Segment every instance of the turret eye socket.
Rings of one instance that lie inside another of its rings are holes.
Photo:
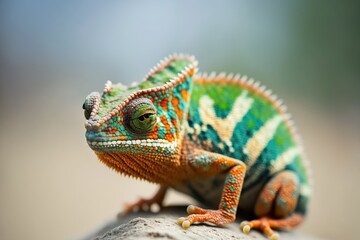
[[[154,106],[150,100],[146,98],[141,98],[135,100],[128,105],[125,110],[125,125],[128,130],[136,134],[146,134],[152,131],[155,126],[157,122],[157,112]]]

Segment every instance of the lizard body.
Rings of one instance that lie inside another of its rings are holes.
[[[206,221],[221,225],[231,222],[235,219],[237,211],[247,211],[253,213],[258,219],[242,223],[241,228],[246,233],[252,228],[259,228],[274,240],[279,236],[273,232],[272,228],[292,228],[299,224],[305,215],[311,188],[307,163],[303,155],[303,151],[293,123],[283,104],[271,92],[245,76],[220,74],[196,74],[197,63],[194,57],[185,55],[174,55],[165,59],[152,69],[142,82],[129,87],[108,82],[102,94],[92,93],[87,97],[83,106],[86,119],[86,137],[89,145],[103,163],[121,173],[161,184],[159,192],[151,200],[142,200],[128,207],[131,209],[146,204],[161,203],[169,186],[193,197],[203,204],[213,208],[218,206],[218,210],[208,210],[193,206],[188,207],[189,216],[177,220],[185,229],[193,223]]]

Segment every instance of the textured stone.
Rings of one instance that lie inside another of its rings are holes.
[[[217,240],[230,239],[234,239],[238,240],[247,239],[255,239],[259,240],[268,238],[255,230],[246,235],[240,231],[239,226],[240,221],[237,221],[224,227],[220,227],[205,223],[192,225],[189,229],[185,230],[180,227],[177,223],[177,217],[186,216],[185,206],[180,207],[169,207],[158,213],[144,212],[133,213],[125,215],[119,214],[118,219],[108,224],[91,236],[84,239],[109,240],[127,239],[132,240],[159,239],[180,240],[211,239]],[[297,232],[281,232],[281,240],[287,240],[292,239],[296,240],[305,239],[315,240],[320,238],[309,237]]]

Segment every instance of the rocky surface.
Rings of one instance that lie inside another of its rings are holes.
[[[241,240],[244,239],[258,239],[256,240],[268,239],[255,230],[246,235],[240,231],[239,226],[240,221],[237,221],[224,227],[220,227],[209,224],[197,224],[193,225],[187,230],[182,229],[177,223],[177,217],[186,216],[186,206],[179,206],[177,207],[169,207],[162,209],[159,213],[145,212],[140,212],[123,215],[124,214],[119,214],[117,220],[109,223],[90,236],[84,239],[109,240],[127,239],[131,240],[160,239],[168,240],[203,239],[212,239],[216,240],[231,239]],[[298,240],[302,239],[319,240],[318,238],[307,236],[298,232],[281,232],[280,235],[282,240],[287,240],[291,239]]]

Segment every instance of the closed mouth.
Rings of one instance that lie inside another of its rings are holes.
[[[176,149],[177,145],[177,141],[171,142],[168,141],[163,139],[141,139],[143,140],[137,139],[139,140],[110,140],[106,141],[96,140],[89,140],[87,141],[89,146],[94,150],[100,150],[98,151],[105,150],[114,150],[121,151],[121,149],[125,150],[126,149],[146,150],[149,149],[161,151],[167,150],[172,152],[177,150]]]

